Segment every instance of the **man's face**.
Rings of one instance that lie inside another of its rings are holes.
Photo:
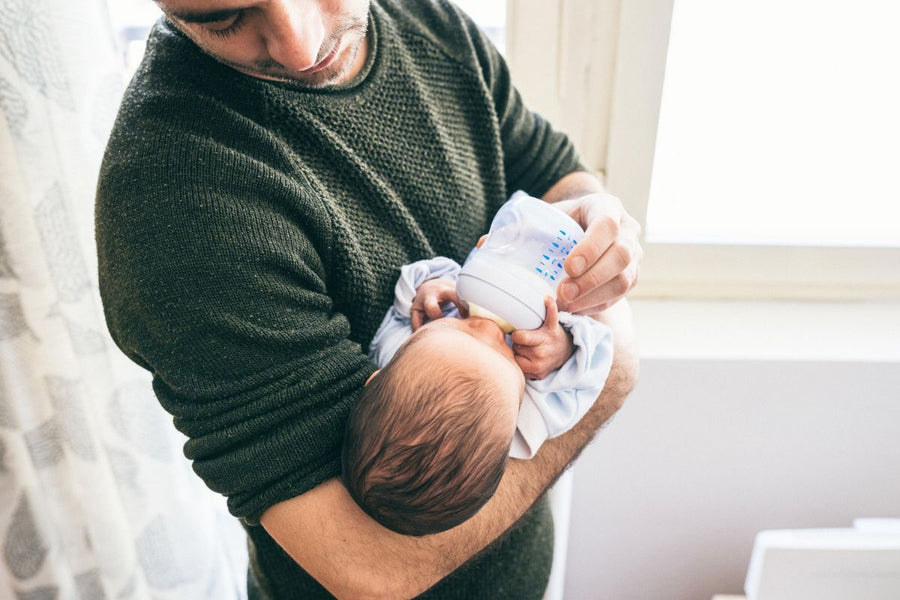
[[[219,61],[243,73],[262,79],[297,82],[312,87],[322,87],[346,81],[358,73],[365,61],[366,51],[365,41],[369,0],[156,0],[167,17],[205,52]]]

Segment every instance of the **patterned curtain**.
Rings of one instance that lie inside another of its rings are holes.
[[[0,598],[24,600],[77,599],[228,599],[245,597],[246,563],[245,535],[225,510],[223,499],[206,490],[181,454],[182,440],[152,395],[148,376],[125,359],[107,336],[98,294],[93,236],[93,198],[99,164],[122,89],[122,62],[115,49],[104,0],[0,0]]]

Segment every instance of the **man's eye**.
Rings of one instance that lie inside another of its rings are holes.
[[[221,37],[228,37],[238,32],[244,20],[244,12],[240,11],[233,16],[223,20],[206,24],[205,27],[206,31],[213,35]]]

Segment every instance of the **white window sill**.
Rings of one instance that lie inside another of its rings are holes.
[[[900,302],[828,302],[635,299],[630,302],[633,310],[640,356],[644,359],[811,361],[873,362],[900,362]]]

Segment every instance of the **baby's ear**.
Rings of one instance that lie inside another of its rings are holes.
[[[368,385],[373,378],[379,373],[381,369],[378,369],[375,371],[369,376],[364,385]]]

